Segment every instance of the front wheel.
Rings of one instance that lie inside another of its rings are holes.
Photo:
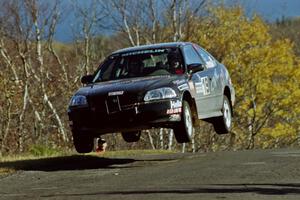
[[[94,138],[92,136],[81,134],[77,134],[76,132],[74,133],[73,134],[73,141],[75,148],[78,153],[91,153],[89,152],[93,151],[94,143]]]
[[[193,132],[193,125],[192,114],[190,106],[188,102],[184,100],[182,106],[182,113],[181,117],[182,117],[181,121],[176,125],[175,126],[173,130],[174,130],[174,134],[176,139],[178,143],[186,143],[191,141],[192,140]]]
[[[215,130],[217,134],[225,134],[229,133],[230,130],[232,125],[232,114],[231,105],[229,101],[227,96],[224,95],[223,100],[222,114],[224,114],[220,117],[218,117],[214,119],[213,124]]]
[[[122,136],[125,141],[129,143],[134,142],[140,141],[139,140],[141,135],[141,131],[133,131],[129,132],[122,132]]]

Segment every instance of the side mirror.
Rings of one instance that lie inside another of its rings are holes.
[[[201,71],[205,70],[204,69],[204,68],[203,64],[199,63],[192,63],[194,64],[190,64],[187,66],[188,70],[189,73],[193,73]]]
[[[94,76],[92,75],[86,75],[81,78],[81,83],[83,84],[87,84],[92,83],[93,79]]]

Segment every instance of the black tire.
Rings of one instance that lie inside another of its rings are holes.
[[[192,113],[190,106],[188,102],[184,100],[182,104],[182,108],[181,121],[176,125],[175,126],[173,130],[174,130],[174,134],[176,139],[178,143],[186,143],[191,141],[192,139],[193,134],[194,130],[193,124]]]
[[[222,115],[223,116],[214,118],[213,123],[214,128],[216,133],[219,134],[225,134],[229,133],[230,130],[232,125],[232,110],[230,102],[227,96],[224,95],[223,99],[222,114]]]
[[[141,131],[132,131],[130,132],[122,132],[122,136],[125,141],[129,143],[135,142],[139,141],[141,135]]]
[[[94,143],[94,139],[93,137],[86,134],[82,134],[80,135],[75,132],[75,134],[73,131],[73,143],[75,148],[78,153],[89,153],[93,151]]]

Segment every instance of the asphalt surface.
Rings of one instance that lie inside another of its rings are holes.
[[[0,178],[0,199],[101,199],[170,199],[174,200],[179,199],[268,199],[300,199],[300,149],[281,149],[279,150],[260,150],[229,152],[161,155],[148,155],[126,158],[102,158],[87,156],[77,156],[46,159],[34,162],[30,161],[22,161],[10,163],[0,163],[0,167],[6,167],[15,166],[19,171],[11,175]]]

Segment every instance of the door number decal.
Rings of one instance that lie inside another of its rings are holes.
[[[207,76],[205,77],[201,77],[200,82],[196,82],[195,84],[196,88],[196,93],[202,93],[204,95],[209,95],[210,93],[209,81]]]

